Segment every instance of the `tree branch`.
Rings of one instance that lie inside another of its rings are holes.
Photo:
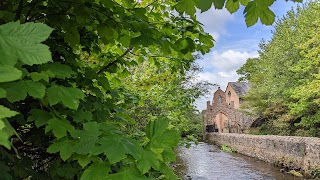
[[[116,64],[116,63],[120,60],[118,59],[123,57],[132,50],[132,48],[128,48],[119,58],[104,66],[99,70],[98,71],[97,73],[98,75],[102,73],[103,72],[107,71],[112,65]]]
[[[20,18],[21,12],[22,14],[23,4],[23,0],[20,0],[16,14],[15,19],[14,21],[18,21]]]

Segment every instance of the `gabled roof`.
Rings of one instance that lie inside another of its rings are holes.
[[[228,85],[229,87],[229,84],[239,97],[245,95],[246,93],[250,88],[249,84],[245,82],[229,82]]]

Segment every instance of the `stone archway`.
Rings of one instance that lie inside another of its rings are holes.
[[[231,115],[230,117],[230,113],[228,113],[228,111],[221,109],[219,109],[215,111],[211,114],[211,121],[213,121],[215,125],[215,127],[217,127],[219,133],[225,132],[229,132],[230,124],[234,119]]]

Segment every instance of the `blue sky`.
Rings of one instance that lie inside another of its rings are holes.
[[[267,26],[263,25],[259,22],[254,26],[247,28],[246,26],[242,8],[237,12],[231,15],[226,9],[220,10],[210,9],[209,11],[197,14],[197,18],[204,26],[205,31],[212,35],[216,42],[210,53],[206,54],[204,57],[196,62],[203,68],[203,72],[200,73],[198,79],[201,80],[206,80],[212,83],[218,84],[224,90],[225,90],[227,83],[236,81],[240,77],[236,74],[236,70],[244,64],[248,58],[258,57],[259,43],[263,39],[269,41],[272,35],[273,26]],[[278,0],[271,6],[271,10],[276,14],[276,19],[283,17],[292,7],[296,7],[299,3],[287,2],[284,0]],[[208,96],[201,98],[196,101],[196,105],[199,110],[202,110],[206,108],[206,101],[211,100],[214,92],[217,88],[213,88]]]

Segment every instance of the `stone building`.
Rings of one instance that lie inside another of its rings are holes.
[[[255,118],[244,115],[243,113],[239,111],[239,107],[243,102],[242,96],[250,89],[248,83],[242,82],[229,82],[227,87],[225,91],[221,90],[219,86],[218,90],[214,94],[212,104],[207,100],[207,109],[203,112],[204,118],[204,125],[209,131],[213,131],[221,133],[243,133],[244,130],[249,128],[255,119]]]

